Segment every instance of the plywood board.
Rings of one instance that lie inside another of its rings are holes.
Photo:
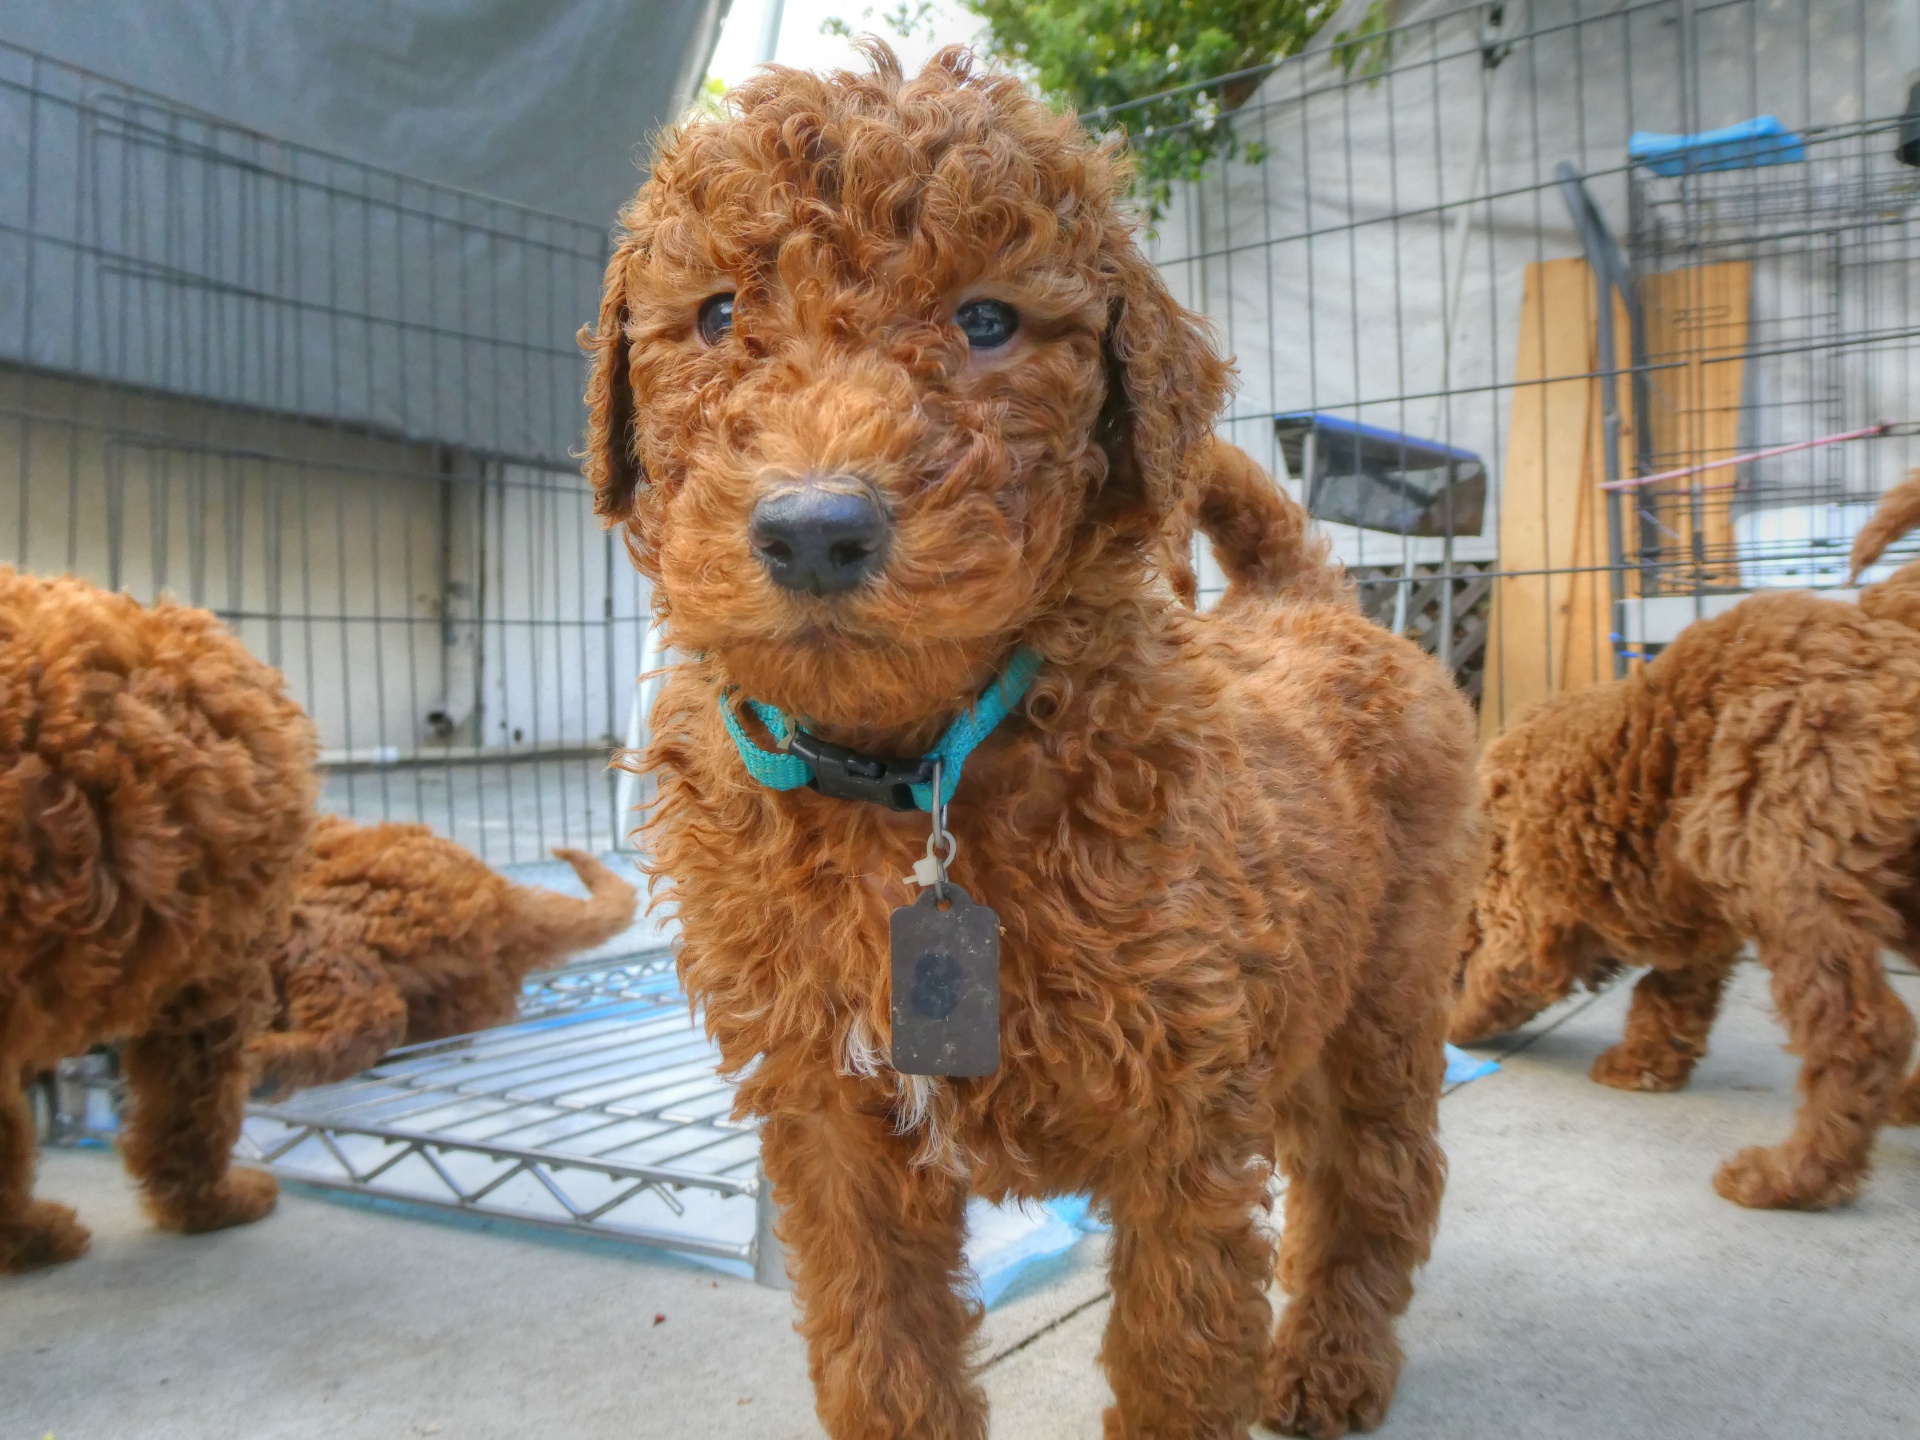
[[[1751,264],[1739,260],[1643,276],[1640,291],[1647,339],[1649,415],[1655,472],[1727,459],[1739,452],[1751,288]],[[1691,585],[1696,556],[1704,557],[1706,585],[1737,584],[1732,523],[1734,468],[1727,466],[1656,486],[1640,500],[1654,517],[1664,578],[1672,585]]]
[[[1595,285],[1585,260],[1569,259],[1531,263],[1525,273],[1508,440],[1501,477],[1499,520],[1501,577],[1495,587],[1494,628],[1481,704],[1483,738],[1497,734],[1521,707],[1551,692],[1566,649],[1566,616],[1571,594],[1566,571],[1578,547],[1597,389],[1591,379],[1594,345]]]
[[[1606,479],[1603,394],[1606,381],[1598,376],[1598,326],[1592,338],[1595,375],[1590,403],[1588,444],[1574,502],[1578,507],[1573,548],[1564,562],[1569,568],[1555,653],[1555,690],[1571,690],[1613,679],[1614,663],[1612,592],[1606,493],[1598,487]],[[1632,348],[1629,316],[1624,304],[1614,296],[1613,334],[1616,354],[1616,406],[1620,419],[1619,456],[1622,467],[1628,467],[1634,452],[1630,375]]]

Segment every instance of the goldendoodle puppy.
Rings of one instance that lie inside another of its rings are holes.
[[[40,580],[0,566],[0,1273],[73,1258],[85,1251],[88,1236],[67,1207],[31,1198],[35,1135],[21,1080],[97,1043],[119,1040],[132,1104],[123,1135],[123,1154],[158,1225],[193,1232],[255,1220],[273,1208],[277,1186],[266,1173],[228,1169],[246,1095],[245,1043],[272,1007],[267,956],[284,935],[294,885],[315,816],[315,731],[273,670],[257,662],[211,613],[166,603],[147,608],[74,579]]]
[[[1722,1165],[1714,1183],[1723,1196],[1749,1206],[1820,1208],[1851,1199],[1865,1174],[1875,1133],[1887,1119],[1920,1120],[1920,1081],[1899,1092],[1915,1026],[1881,970],[1882,945],[1920,957],[1920,568],[1910,564],[1851,604],[1797,591],[1753,596],[1720,617],[1695,623],[1642,671],[1613,685],[1552,698],[1528,710],[1485,753],[1482,770],[1492,861],[1480,888],[1451,1038],[1465,1044],[1517,1026],[1584,980],[1596,980],[1622,963],[1653,967],[1637,984],[1623,1040],[1596,1060],[1592,1077],[1617,1088],[1666,1091],[1682,1087],[1702,1054],[1723,989],[1744,941],[1754,942],[1801,1064],[1802,1107],[1794,1134],[1777,1148],[1749,1148]],[[1855,575],[1920,516],[1920,472],[1889,495],[1854,550]]]
[[[1109,1436],[1240,1437],[1255,1419],[1320,1437],[1375,1425],[1387,1410],[1401,1358],[1392,1329],[1432,1238],[1445,1170],[1436,1132],[1445,1006],[1474,860],[1470,711],[1437,664],[1357,614],[1276,486],[1231,452],[1203,455],[1229,372],[1141,254],[1119,202],[1130,186],[1125,156],[951,49],[911,79],[876,45],[870,71],[822,77],[771,67],[731,94],[728,114],[668,133],[624,221],[592,346],[588,472],[687,661],[666,682],[645,761],[661,787],[648,836],[684,933],[681,973],[763,1133],[823,1424],[834,1437],[983,1437],[988,1422],[968,1361],[979,1316],[961,1290],[966,1199],[1090,1191],[1111,1215],[1113,1310],[1101,1356],[1115,1394]],[[1234,583],[1217,612],[1196,616],[1168,583],[1166,537],[1199,513]],[[1275,1332],[1267,1296],[1276,1258],[1260,1217],[1276,1160],[1291,1178],[1278,1276],[1293,1298]],[[949,796],[946,839],[917,810]]]
[[[588,900],[510,883],[470,852],[416,824],[359,825],[330,816],[317,826],[310,867],[301,878],[289,938],[271,960],[279,1011],[272,1030],[253,1040],[250,1057],[261,1080],[272,1092],[341,1080],[368,1067],[392,1048],[486,1028],[513,1019],[525,975],[613,937],[633,923],[636,890],[585,851],[556,848],[590,892]]]

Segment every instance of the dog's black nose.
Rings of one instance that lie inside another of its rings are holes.
[[[784,588],[817,596],[840,594],[855,587],[881,567],[890,532],[887,517],[867,489],[856,481],[835,479],[830,481],[810,480],[772,493],[756,503],[749,526],[750,544],[774,581]]]

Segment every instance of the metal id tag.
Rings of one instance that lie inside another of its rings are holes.
[[[891,1066],[901,1074],[974,1078],[994,1073],[999,1061],[999,925],[996,911],[976,903],[959,887],[949,882],[923,889],[916,901],[891,912]],[[940,909],[939,892],[944,890],[949,905]]]

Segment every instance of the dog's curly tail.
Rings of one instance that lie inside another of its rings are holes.
[[[1857,535],[1851,550],[1849,584],[1855,584],[1862,573],[1878,560],[1889,546],[1920,524],[1920,469],[1916,469],[1903,481],[1885,493],[1877,509]]]
[[[539,888],[515,886],[512,896],[517,941],[526,952],[553,959],[601,944],[632,924],[637,905],[637,890],[586,851],[557,847],[552,853],[569,864],[590,893],[585,900]]]
[[[1299,603],[1353,604],[1353,595],[1342,567],[1332,558],[1330,542],[1312,530],[1310,516],[1242,450],[1215,437],[1201,461],[1194,521],[1212,544],[1217,559],[1229,581],[1228,597],[1243,593]]]

